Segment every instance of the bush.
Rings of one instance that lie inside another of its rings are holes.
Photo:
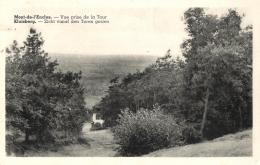
[[[181,137],[181,126],[177,125],[173,117],[163,114],[159,107],[149,110],[145,109],[141,109],[135,113],[132,112],[127,109],[121,112],[121,115],[119,115],[119,119],[117,120],[118,124],[117,126],[113,127],[112,131],[113,131],[116,142],[120,145],[119,150],[121,154],[129,156],[134,155],[140,155],[148,153],[152,151],[167,147],[176,145]]]

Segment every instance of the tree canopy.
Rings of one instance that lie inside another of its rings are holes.
[[[245,28],[241,27],[242,18],[236,10],[229,10],[227,14],[220,17],[210,14],[206,14],[203,8],[190,8],[184,14],[184,20],[189,38],[184,41],[181,46],[184,59],[173,56],[169,49],[164,57],[160,58],[153,64],[144,70],[128,75],[122,79],[117,79],[112,81],[106,95],[94,109],[100,111],[109,126],[116,125],[116,120],[121,110],[128,108],[135,113],[139,108],[152,109],[153,105],[159,104],[165,113],[173,114],[178,122],[183,122],[195,129],[205,138],[213,138],[228,133],[252,126],[252,25]]]
[[[63,139],[73,141],[71,140],[76,140],[81,130],[82,124],[86,119],[88,111],[85,107],[84,96],[84,89],[80,82],[82,72],[76,73],[71,72],[63,73],[57,70],[58,61],[51,60],[42,48],[44,41],[41,36],[41,33],[37,33],[36,30],[31,28],[26,40],[23,44],[23,46],[19,46],[15,40],[9,48],[6,49],[7,54],[6,61],[6,127],[8,132],[16,137],[24,136],[26,141],[30,141],[30,136],[34,135],[39,143],[51,142],[58,141]]]

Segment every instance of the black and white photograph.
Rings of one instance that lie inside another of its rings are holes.
[[[78,2],[58,8],[58,3],[41,6],[32,1],[18,2],[23,6],[11,5],[7,1],[1,0],[0,24],[1,40],[1,66],[4,70],[1,104],[2,108],[4,146],[2,146],[5,158],[45,157],[142,157],[151,158],[155,157],[182,158],[253,157],[253,137],[256,125],[253,121],[255,113],[253,93],[254,52],[253,39],[255,35],[254,16],[250,8],[238,6],[213,7],[191,5],[180,7],[170,6],[166,7],[158,6],[136,7],[132,6],[91,8]]]

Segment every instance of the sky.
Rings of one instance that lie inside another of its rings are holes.
[[[131,7],[115,8],[89,8],[87,7],[77,8],[66,6],[65,8],[39,7],[9,8],[3,19],[1,30],[5,32],[2,38],[1,50],[10,44],[14,39],[21,43],[25,40],[31,26],[37,29],[37,31],[41,32],[45,41],[44,46],[44,50],[49,53],[58,53],[70,55],[78,54],[87,55],[109,55],[113,54],[128,55],[152,55],[161,56],[165,54],[168,49],[171,49],[172,53],[179,55],[181,54],[180,44],[187,38],[187,34],[185,31],[185,25],[182,17],[187,8],[177,7],[149,7],[135,8]],[[101,15],[106,16],[110,23],[104,24],[49,24],[37,23],[33,25],[29,24],[13,24],[13,15],[16,14],[21,15],[34,14],[54,16],[67,15],[67,16],[80,15]],[[221,15],[227,11],[227,8],[209,8],[207,12]],[[252,23],[250,12],[245,9],[239,9],[240,12],[246,14],[244,24]]]

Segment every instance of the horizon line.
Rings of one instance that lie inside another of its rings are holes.
[[[142,54],[141,53],[139,54],[135,53],[133,54],[127,53],[129,54],[124,53],[120,54],[120,53],[103,54],[85,53],[65,53],[49,52],[45,52],[49,54],[47,55],[58,55],[59,57],[59,55],[63,56],[61,55],[68,56],[142,56],[157,57],[163,57],[165,54],[166,53],[162,54],[144,54],[146,53]],[[172,54],[172,56],[182,56],[182,54]]]

